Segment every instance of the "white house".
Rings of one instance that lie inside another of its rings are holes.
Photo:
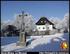
[[[36,22],[36,26],[37,32],[38,30],[41,34],[41,32],[45,32],[47,34],[49,32],[54,30],[55,28],[53,23],[49,21],[46,17],[41,17],[37,23]]]

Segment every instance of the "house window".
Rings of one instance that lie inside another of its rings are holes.
[[[21,15],[18,16],[21,17]]]
[[[27,14],[24,16],[29,16]]]
[[[49,27],[46,28],[49,29]]]
[[[43,21],[40,22],[43,23]]]
[[[39,28],[40,30],[40,27]]]
[[[42,28],[45,29],[45,27]]]

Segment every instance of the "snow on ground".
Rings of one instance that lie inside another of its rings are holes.
[[[16,43],[14,43],[4,46],[2,46],[2,51],[11,51],[19,48],[23,48],[21,47],[16,45]]]
[[[31,36],[32,39],[38,39],[43,37],[44,38],[57,38],[55,37],[60,38],[63,40],[65,40],[65,39],[61,37],[65,34],[61,33],[57,33],[54,35],[46,35],[42,36],[44,35],[38,36]]]
[[[26,40],[30,42],[30,44],[28,46],[24,47],[16,46],[16,43],[12,43],[4,46],[1,46],[3,52],[4,51],[60,51],[61,50],[60,47],[60,42],[65,40],[68,40],[68,38],[66,39],[66,35],[68,37],[68,34],[58,33],[54,35],[50,35],[38,36],[31,36],[31,38]],[[32,41],[32,39],[33,39],[33,40]]]

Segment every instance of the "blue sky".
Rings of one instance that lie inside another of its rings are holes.
[[[67,1],[2,1],[1,4],[1,20],[5,21],[9,20],[13,20],[14,19],[14,15],[22,12],[23,9],[24,11],[29,13],[30,14],[34,17],[34,19],[38,20],[41,16],[44,16],[48,18],[51,17],[57,17],[61,19],[63,19],[64,15],[68,12],[69,12],[69,2]]]

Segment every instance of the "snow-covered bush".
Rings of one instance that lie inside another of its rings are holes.
[[[64,32],[68,32],[69,26],[69,13],[66,13],[62,22],[64,28]]]

